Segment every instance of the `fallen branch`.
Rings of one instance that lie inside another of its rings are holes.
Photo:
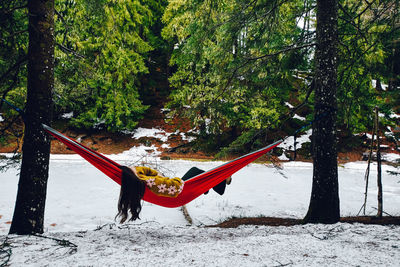
[[[68,240],[55,238],[53,237],[45,236],[38,234],[33,234],[33,236],[40,237],[40,238],[49,239],[55,241],[56,241],[57,244],[63,247],[69,247],[70,249],[69,254],[73,254],[77,252],[78,245],[77,247],[77,245],[73,243]]]
[[[171,148],[166,151],[169,153],[177,152],[176,151],[177,149],[189,146],[191,144],[189,143],[183,143],[185,144],[181,144],[177,146]]]

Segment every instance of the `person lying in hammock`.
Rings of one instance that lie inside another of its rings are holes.
[[[123,223],[130,217],[129,221],[139,219],[139,215],[142,209],[141,200],[143,198],[146,186],[151,191],[157,195],[167,197],[177,197],[182,192],[184,185],[184,181],[205,171],[195,167],[193,167],[181,178],[176,177],[174,178],[163,177],[158,171],[145,166],[135,167],[120,166],[122,172],[121,187],[118,205],[118,212],[115,218],[120,217],[120,222]],[[218,194],[223,195],[225,190],[226,184],[230,184],[231,180],[231,176],[213,188]]]

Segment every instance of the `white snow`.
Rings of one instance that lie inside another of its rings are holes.
[[[371,80],[372,87],[375,88],[377,87],[377,80],[373,80],[375,79]],[[383,84],[381,83],[382,90],[386,91],[387,90],[389,86],[387,84]]]
[[[3,119],[1,112],[0,115],[0,122],[3,122],[4,121],[4,117]]]
[[[164,146],[168,146],[169,147],[168,141],[170,136],[173,135],[180,135],[182,140],[190,142],[196,139],[195,137],[189,136],[189,137],[184,133],[177,130],[174,132],[166,132],[165,130],[158,128],[146,128],[140,127],[131,132],[127,131],[124,131],[123,133],[132,135],[132,138],[137,139],[144,137],[148,138],[150,137],[158,139],[164,143]],[[191,132],[194,132],[194,130],[191,130],[187,133]]]
[[[221,196],[212,191],[188,204],[187,208],[194,222],[193,226],[188,226],[180,209],[168,209],[145,202],[140,220],[122,226],[114,221],[119,191],[119,186],[88,163],[74,155],[51,155],[45,220],[45,236],[70,241],[78,247],[63,247],[53,239],[30,236],[7,235],[12,217],[18,184],[18,169],[10,169],[0,175],[0,246],[7,237],[7,242],[11,244],[12,254],[10,261],[11,266],[281,266],[285,265],[304,266],[397,266],[400,261],[400,227],[338,223],[331,225],[302,225],[287,227],[247,226],[231,229],[203,227],[235,217],[260,216],[303,218],[307,211],[311,192],[312,164],[301,162],[283,163],[283,170],[278,170],[269,165],[252,164],[233,175],[232,184],[228,186],[225,194]],[[358,215],[364,199],[364,183],[365,162],[353,162],[339,167],[340,205],[342,216]],[[385,212],[395,216],[400,216],[400,178],[386,173],[395,168],[383,165],[383,195]],[[148,159],[153,159],[168,176],[182,176],[190,167],[195,166],[206,170],[219,166],[222,162],[163,161],[148,154]],[[368,216],[375,214],[377,205],[376,167],[375,163],[371,168],[367,212]],[[133,151],[109,156],[122,164],[130,164]],[[4,258],[0,253],[0,265]]]
[[[310,137],[312,133],[312,129],[308,129],[304,134],[297,134],[296,139],[296,149],[297,149],[301,148],[303,143],[311,141],[309,137]],[[294,136],[290,136],[287,138],[277,147],[282,148],[285,150],[294,150]]]
[[[167,149],[171,148],[169,144],[163,144],[162,143],[161,148],[166,149]]]
[[[293,118],[301,120],[301,121],[305,121],[307,119],[304,117],[302,117],[296,114],[293,116]]]
[[[192,136],[188,136],[184,133],[182,133],[184,132],[180,133],[182,140],[185,141],[191,142],[197,139],[195,138],[197,137]]]
[[[138,127],[134,132],[134,134],[132,138],[137,139],[141,138],[142,137],[152,137],[158,139],[159,139],[164,142],[166,142],[168,139],[167,133],[164,130],[155,128],[146,128]]]
[[[400,115],[398,114],[392,113],[388,116],[391,118],[395,119],[399,119],[400,117]]]
[[[68,112],[70,113],[66,113],[61,116],[61,117],[65,119],[69,119],[73,117],[74,113],[72,112]]]
[[[167,108],[161,108],[160,111],[160,113],[166,113],[171,111],[171,109]]]
[[[392,162],[396,162],[400,161],[400,156],[399,154],[391,153],[383,153],[382,155],[382,159],[386,161]]]
[[[290,108],[292,108],[295,107],[288,102],[285,102],[286,103],[284,104]]]

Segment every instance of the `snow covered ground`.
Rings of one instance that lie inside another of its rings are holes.
[[[199,266],[400,266],[400,227],[337,223],[333,225],[306,225],[286,227],[244,226],[233,229],[226,229],[205,227],[233,217],[261,216],[302,218],[307,210],[311,191],[312,165],[308,163],[292,162],[283,164],[283,169],[279,172],[273,167],[260,164],[251,164],[234,175],[232,184],[228,186],[225,195],[221,196],[211,191],[186,206],[195,224],[189,226],[180,209],[168,209],[145,203],[140,221],[122,225],[114,221],[119,190],[119,186],[85,161],[74,155],[52,155],[51,159],[45,219],[45,236],[53,239],[31,236],[7,236],[14,206],[18,181],[18,170],[12,169],[0,174],[0,244],[6,240],[11,246],[12,254],[9,264],[15,266]],[[364,176],[366,164],[362,162],[343,165],[339,169],[341,216],[357,215],[364,200]],[[392,167],[384,166],[383,180],[384,192],[384,209],[388,214],[400,216],[400,178],[386,173]],[[140,159],[152,164],[169,176],[182,176],[192,165],[206,170],[213,168],[222,162],[161,161],[153,157],[145,159],[142,155]],[[376,214],[376,166],[372,166],[367,208],[367,215]],[[121,164],[129,164],[137,160],[131,158],[132,152],[111,156]],[[61,246],[56,239],[71,241],[70,246]],[[0,265],[4,260],[5,253],[0,253]]]

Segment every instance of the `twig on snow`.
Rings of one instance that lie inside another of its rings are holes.
[[[8,264],[10,260],[12,254],[12,250],[9,241],[8,243],[8,239],[7,235],[5,239],[3,242],[0,246],[0,267],[4,267],[9,265]]]
[[[63,247],[70,247],[69,254],[73,254],[77,252],[78,245],[77,247],[77,245],[73,243],[68,240],[64,239],[60,239],[52,237],[42,235],[38,234],[33,234],[33,236],[39,237],[41,238],[53,240],[57,242],[57,244]]]
[[[383,213],[391,217],[395,217],[394,216],[384,211],[383,212]],[[373,207],[372,206],[373,209],[378,210],[377,208]]]
[[[282,263],[277,260],[273,260],[278,263],[280,264],[278,265],[274,265],[274,267],[280,267],[292,265],[294,264],[293,261],[289,260],[291,261],[287,263]]]
[[[336,236],[332,233],[338,228],[339,228],[339,224],[338,226],[336,226],[329,230],[327,232],[323,237],[320,237],[316,235],[310,231],[308,231],[312,237],[316,238],[320,240],[328,240],[330,238]]]
[[[109,226],[109,229],[111,229],[115,226],[117,225],[114,223],[106,223],[108,224],[101,225],[97,227],[94,231],[98,231],[103,229],[104,227]]]

